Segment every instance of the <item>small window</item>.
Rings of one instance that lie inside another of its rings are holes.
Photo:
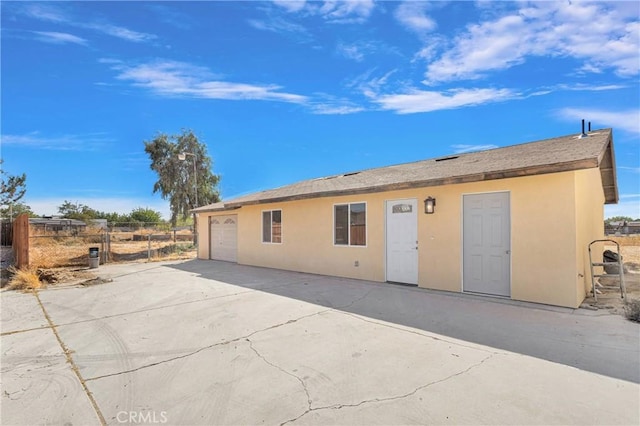
[[[281,210],[273,210],[271,211],[262,211],[262,241],[265,243],[282,243],[282,214]]]
[[[362,246],[366,246],[366,203],[351,203],[353,204],[334,205],[334,244],[339,245]]]

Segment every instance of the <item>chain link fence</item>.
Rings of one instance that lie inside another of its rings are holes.
[[[30,264],[37,267],[46,268],[69,266],[89,266],[89,250],[98,248],[100,264],[115,262],[147,261],[192,258],[196,258],[196,248],[194,242],[194,235],[190,227],[178,228],[171,228],[163,224],[119,223],[96,227],[87,227],[80,229],[40,229],[32,227],[29,234],[29,250]]]

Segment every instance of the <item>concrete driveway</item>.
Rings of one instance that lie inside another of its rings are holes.
[[[242,266],[214,261],[174,262],[101,266],[97,273],[114,281],[89,287],[52,287],[35,295],[2,291],[1,424],[6,425],[59,424],[71,425],[100,424],[268,425],[303,424],[640,424],[640,328],[618,316],[592,311],[563,309],[377,283]]]

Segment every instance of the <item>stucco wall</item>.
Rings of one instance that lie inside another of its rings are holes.
[[[196,225],[197,229],[197,237],[198,241],[197,248],[197,257],[200,259],[210,259],[209,252],[210,248],[209,239],[210,238],[208,225],[209,221],[209,215],[197,215],[197,221]]]
[[[510,192],[511,213],[511,298],[520,300],[574,307],[582,301],[585,283],[578,273],[584,274],[583,241],[592,237],[598,219],[601,227],[603,197],[601,191],[594,199],[591,187],[601,188],[596,169],[577,172],[570,172],[362,195],[346,196],[247,206],[231,212],[238,215],[238,263],[385,282],[385,201],[408,198],[418,199],[419,283],[421,287],[458,292],[462,290],[462,198],[464,194],[504,191]],[[367,247],[333,246],[333,207],[335,203],[367,202]],[[261,242],[261,211],[282,209],[282,244],[266,244]],[[428,195],[437,199],[436,213],[428,216],[423,213],[423,201]],[[206,242],[208,215],[201,214],[200,227],[201,241]],[[208,244],[202,244],[199,253],[200,258],[208,258]],[[586,209],[595,209],[600,212],[589,216],[580,213]],[[580,221],[580,235],[576,232],[577,216]]]
[[[589,243],[595,240],[604,238],[604,192],[602,188],[599,168],[579,171],[575,173],[576,201],[576,217],[577,221],[576,248],[577,253],[576,260],[577,279],[576,284],[576,303],[580,304],[591,289],[591,280],[588,249]],[[596,263],[602,261],[603,244],[599,243],[592,247],[593,259]],[[602,268],[596,268],[596,273],[602,273]]]

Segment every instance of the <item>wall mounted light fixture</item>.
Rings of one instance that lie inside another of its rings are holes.
[[[429,196],[428,198],[424,200],[425,214],[433,214],[435,211],[436,199]]]

